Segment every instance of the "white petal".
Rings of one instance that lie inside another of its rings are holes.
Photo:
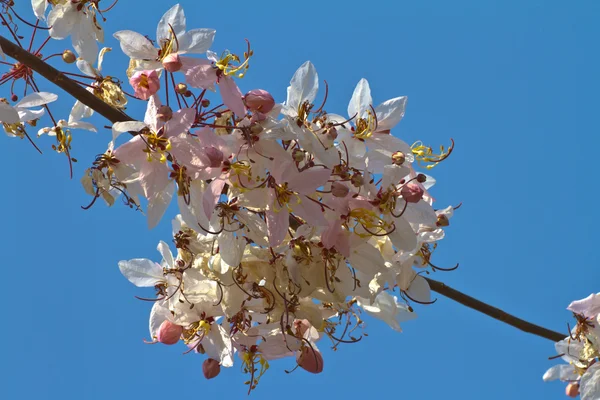
[[[580,385],[581,400],[596,400],[600,399],[600,367],[597,363],[588,368],[588,369],[581,378]]]
[[[37,93],[33,93],[26,96],[21,99],[16,105],[16,107],[31,107],[43,105],[57,100],[58,96],[56,94],[45,92],[39,92]]]
[[[191,53],[198,54],[205,53],[212,45],[216,31],[213,29],[200,28],[202,29],[194,29],[187,32],[183,37],[179,39],[179,43],[180,47],[179,52],[182,53]]]
[[[156,59],[158,55],[158,51],[146,37],[136,32],[127,30],[115,32],[113,36],[120,41],[121,50],[130,58],[144,60],[142,59],[152,60]]]
[[[392,99],[386,101],[375,108],[378,126],[377,129],[379,131],[391,129],[401,120],[404,115],[407,99],[406,95]]]
[[[73,46],[80,58],[92,64],[96,63],[98,52],[98,46],[96,40],[96,36],[94,27],[94,23],[90,14],[86,14],[81,17],[71,33],[71,37]]]
[[[223,260],[229,265],[233,267],[237,267],[240,263],[244,252],[246,242],[244,238],[240,236],[234,235],[234,232],[229,232],[225,230],[218,236],[219,252]]]
[[[25,122],[41,118],[45,113],[45,109],[41,108],[43,109],[33,110],[19,110],[19,115],[21,122]]]
[[[149,319],[149,327],[150,335],[151,339],[156,339],[158,331],[162,323],[166,320],[173,322],[173,319],[167,306],[165,301],[156,301],[152,307]]]
[[[11,124],[15,124],[20,122],[19,114],[16,109],[9,105],[2,102],[0,102],[0,121],[6,123]]]
[[[113,141],[115,141],[117,137],[121,134],[125,132],[137,132],[148,126],[144,123],[139,121],[126,121],[124,122],[118,122],[114,123],[112,129],[113,137]]]
[[[70,2],[63,5],[58,5],[53,8],[48,15],[47,25],[52,28],[49,31],[50,36],[55,39],[65,39],[71,32],[75,24],[79,22],[79,17],[76,10],[74,10],[74,6]]]
[[[208,356],[216,360],[220,361],[221,365],[225,367],[229,367],[233,366],[233,348],[231,339],[225,330],[221,325],[213,324],[209,333],[202,342],[204,348]]]
[[[45,14],[47,7],[48,3],[47,0],[32,0],[32,5],[33,11],[37,19],[44,20],[45,18]]]
[[[96,127],[92,124],[87,122],[79,121],[72,121],[68,123],[68,127],[74,129],[81,129],[90,131],[94,132],[98,132],[97,131]]]
[[[149,199],[148,204],[147,216],[148,224],[148,229],[153,229],[158,223],[164,214],[170,202],[171,202],[174,190],[174,182],[169,182],[168,186],[160,192],[156,193]]]
[[[156,37],[159,44],[162,39],[170,39],[172,35],[171,28],[178,39],[184,35],[186,25],[186,21],[183,9],[179,4],[176,4],[163,15],[157,26]]]
[[[572,365],[566,364],[560,364],[554,366],[547,370],[543,376],[543,381],[551,381],[559,379],[564,381],[568,380],[572,380],[576,379],[578,375],[577,375],[575,370]]]
[[[170,269],[174,268],[174,261],[173,256],[169,247],[165,242],[161,240],[158,245],[157,249],[161,254],[164,260]]]
[[[288,89],[288,96],[286,105],[293,108],[297,108],[302,102],[307,101],[312,103],[316,96],[318,89],[318,76],[314,65],[309,61],[307,61],[296,71],[290,83],[291,86]]]
[[[162,267],[158,264],[148,259],[133,259],[128,261],[120,261],[118,264],[121,272],[130,282],[139,287],[152,287],[164,280]]]
[[[412,282],[407,292],[410,297],[418,302],[426,303],[431,301],[431,292],[430,287],[427,281],[423,276],[417,275]]]
[[[359,82],[356,87],[353,93],[352,97],[348,106],[348,117],[354,117],[361,118],[364,114],[370,107],[372,103],[371,91],[367,80],[363,78]]]

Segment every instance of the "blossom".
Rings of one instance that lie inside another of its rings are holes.
[[[160,71],[165,67],[163,61],[168,66],[172,65],[174,55],[178,56],[183,67],[188,68],[196,64],[198,60],[182,55],[187,54],[203,54],[211,47],[216,30],[203,28],[186,31],[186,18],[182,7],[177,3],[163,15],[158,24],[156,32],[156,41],[158,48],[145,36],[133,31],[125,30],[116,32],[113,36],[120,42],[122,51],[133,60],[138,61],[137,70],[153,70]]]
[[[63,39],[70,35],[72,40],[73,47],[81,58],[92,64],[96,61],[98,50],[98,46],[96,42],[103,42],[104,38],[104,32],[102,28],[98,23],[96,3],[92,2],[78,1],[68,1],[61,3],[56,3],[48,15],[47,22],[50,29],[49,33],[52,38],[57,39]],[[42,14],[41,12],[42,7],[39,1],[33,5],[39,19]]]
[[[8,136],[14,136],[23,137],[24,133],[23,127],[23,123],[41,118],[45,112],[44,108],[33,110],[29,108],[47,104],[57,100],[58,96],[54,94],[46,92],[37,92],[26,96],[13,106],[11,106],[0,98],[0,121],[3,125],[4,129]]]
[[[156,71],[152,70],[150,71],[136,71],[133,75],[129,80],[134,89],[136,97],[142,100],[146,100],[156,93],[160,87],[160,83],[158,75]]]

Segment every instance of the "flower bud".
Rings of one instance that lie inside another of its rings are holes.
[[[160,86],[159,78],[157,72],[154,70],[146,70],[144,71],[138,71],[131,77],[129,81],[134,89],[134,93],[136,97],[143,100],[147,100],[149,98],[159,90]]]
[[[167,345],[171,345],[176,344],[179,340],[183,331],[183,327],[175,324],[167,320],[165,320],[160,326],[157,333],[157,341]]]
[[[186,94],[188,90],[188,86],[184,83],[178,83],[176,87],[176,92],[182,95],[184,95]]]
[[[172,108],[166,105],[161,105],[163,106],[158,107],[157,114],[157,118],[165,122],[169,121],[172,118],[173,114]]]
[[[332,194],[332,195],[336,197],[345,197],[349,193],[349,189],[347,186],[340,182],[334,181],[331,186]]]
[[[364,185],[364,180],[363,176],[359,173],[357,173],[353,175],[352,176],[350,180],[351,180],[352,185],[358,188]]]
[[[298,149],[294,149],[292,152],[292,156],[294,160],[296,163],[300,163],[304,161],[306,156],[306,152],[303,150]]]
[[[405,154],[403,152],[399,151],[398,151],[392,154],[392,163],[395,165],[399,165],[397,166],[403,165],[406,160]]]
[[[11,96],[11,100],[12,102],[16,102],[18,100],[18,96],[17,95],[13,93]]]
[[[575,382],[576,383],[570,383],[566,386],[566,390],[565,391],[567,396],[572,398],[576,398],[579,394],[579,384]]]
[[[299,366],[309,372],[315,374],[321,373],[323,370],[323,358],[320,352],[315,350],[309,346],[303,347],[301,352],[297,352],[297,361]]]
[[[248,109],[254,112],[258,111],[262,113],[267,113],[271,111],[275,105],[274,99],[270,93],[264,90],[260,89],[255,89],[248,92],[244,97],[244,103]]]
[[[171,73],[176,72],[180,70],[182,66],[182,62],[179,55],[180,54],[174,53],[168,55],[163,59],[162,64],[166,71],[171,72]]]
[[[219,362],[213,359],[209,358],[204,361],[202,366],[203,374],[206,379],[210,379],[214,378],[219,375],[220,371],[220,367]]]
[[[62,58],[64,62],[69,64],[74,63],[77,59],[77,58],[73,52],[69,50],[65,50],[62,54]]]
[[[209,166],[213,168],[219,167],[222,165],[223,157],[223,152],[216,148],[211,146],[212,147],[205,147],[204,149],[205,153],[210,161],[210,165]]]
[[[419,183],[423,183],[427,181],[427,176],[423,174],[418,174],[416,178],[416,179]]]
[[[404,185],[401,190],[401,194],[404,200],[409,203],[415,203],[419,202],[422,198],[424,192],[420,185],[412,183],[407,183],[409,184]]]
[[[444,227],[449,226],[449,221],[448,217],[445,214],[441,214],[437,216],[437,220],[436,225],[439,227]]]

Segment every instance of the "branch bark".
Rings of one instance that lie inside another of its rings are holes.
[[[6,55],[29,67],[68,93],[112,122],[133,121],[131,117],[107,104],[86,90],[56,69],[36,56],[32,54],[0,35],[0,46]],[[556,342],[564,339],[566,335],[539,326],[514,316],[454,289],[441,282],[432,279],[426,278],[432,290],[461,304],[521,330]]]
[[[566,334],[561,333],[547,329],[514,316],[452,288],[441,282],[428,278],[426,278],[432,290],[457,302],[465,306],[480,312],[493,318],[523,331],[529,333],[557,342],[565,338]]]
[[[0,35],[0,46],[6,55],[27,66],[56,85],[87,106],[91,108],[113,123],[133,120],[130,116],[114,108],[92,94],[59,71],[38,57],[34,55]]]

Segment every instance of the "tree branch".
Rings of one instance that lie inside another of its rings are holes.
[[[112,122],[133,121],[131,117],[107,104],[83,88],[52,66],[0,35],[0,46],[8,56],[29,67],[59,87],[84,104],[97,112]],[[432,290],[461,304],[521,330],[556,342],[564,339],[566,335],[539,326],[516,317],[456,290],[438,281],[426,278]],[[290,220],[291,225],[296,224],[296,220]]]
[[[27,66],[59,87],[84,104],[97,112],[112,122],[132,121],[133,119],[126,114],[114,108],[92,94],[59,71],[38,57],[34,55],[0,35],[0,46],[6,55]]]
[[[567,335],[562,333],[556,332],[534,324],[514,316],[454,289],[441,282],[429,278],[425,278],[428,282],[432,290],[457,302],[465,306],[473,309],[500,321],[523,331],[529,333],[557,342],[564,339]]]

